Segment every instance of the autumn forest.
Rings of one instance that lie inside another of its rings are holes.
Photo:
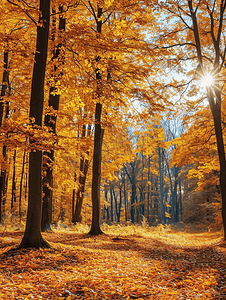
[[[225,35],[226,0],[105,0],[1,0],[0,29],[0,259],[0,299],[220,299],[226,299],[225,277],[226,203],[225,114],[226,110],[225,99],[226,48]]]

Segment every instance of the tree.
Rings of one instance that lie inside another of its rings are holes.
[[[26,226],[24,235],[20,245],[21,248],[34,247],[32,248],[49,247],[49,244],[42,238],[41,231],[41,218],[42,196],[42,150],[34,148],[37,137],[30,135],[30,141],[31,149],[29,157],[29,187],[28,206]],[[42,127],[43,108],[44,96],[44,91],[45,73],[47,56],[49,32],[50,14],[50,0],[40,0],[39,5],[40,5],[39,20],[37,27],[37,37],[36,44],[35,61],[33,69],[32,87],[31,91],[30,106],[30,112],[31,126],[34,130]]]
[[[9,81],[8,62],[8,58],[9,54],[8,51],[4,51],[4,68],[2,82],[1,94],[0,111],[0,126],[2,126],[4,118],[4,104],[3,99],[2,97],[6,96],[7,92],[7,91],[9,88]],[[1,168],[0,181],[0,221],[1,223],[2,211],[2,206],[5,187],[6,172],[6,168],[4,165],[6,161],[6,145],[3,145],[2,149],[3,163]]]
[[[95,108],[95,124],[94,139],[93,162],[92,185],[92,224],[89,233],[94,235],[103,233],[100,227],[100,196],[101,174],[102,147],[104,131],[101,127],[102,105],[100,101],[101,96],[102,92],[101,87],[101,82],[102,76],[100,72],[99,68],[96,68],[95,73],[97,85],[97,102]],[[97,5],[97,13],[94,12],[94,16],[96,21],[96,25],[97,39],[101,33],[103,21],[101,19],[103,11],[103,8]],[[98,55],[96,59],[97,62],[102,58]],[[94,11],[92,4],[90,8]]]
[[[222,117],[221,113],[222,107],[222,96],[221,75],[223,77],[225,61],[225,43],[223,33],[225,28],[224,23],[226,3],[224,0],[217,2],[206,1],[200,2],[191,0],[187,1],[171,1],[160,4],[168,17],[171,17],[175,28],[170,33],[167,29],[161,34],[163,42],[158,49],[166,50],[173,49],[170,53],[172,62],[172,55],[177,56],[178,61],[196,61],[196,69],[192,73],[194,79],[199,80],[207,74],[210,73],[213,78],[213,84],[207,86],[207,96],[214,123],[220,169],[220,186],[222,201],[222,215],[224,227],[224,239],[226,239],[226,167],[225,152],[222,128]],[[180,50],[176,55],[175,49],[180,47],[188,50],[183,53]],[[165,43],[170,41],[170,46]],[[194,94],[194,86],[193,88],[193,96]]]
[[[43,169],[44,173],[43,184],[43,192],[44,194],[42,204],[42,215],[41,230],[44,231],[47,229],[50,229],[50,225],[52,217],[52,203],[53,181],[53,173],[54,153],[54,149],[43,152]],[[55,86],[58,78],[64,74],[56,75],[57,71],[57,65],[62,60],[60,56],[62,51],[62,42],[57,45],[53,47],[53,55],[52,59],[54,63],[54,69],[52,72],[51,76],[54,80],[53,86],[50,87],[49,96],[49,103],[48,108],[49,112],[45,114],[44,125],[48,127],[51,133],[55,135],[56,134],[56,130],[57,112],[59,108],[60,96],[59,92]],[[59,18],[59,32],[65,31],[66,19],[62,16],[63,10],[63,5],[59,6],[59,11],[61,14]],[[56,20],[54,16],[52,39],[53,44],[55,40],[56,30]],[[56,13],[54,9],[52,13]]]
[[[82,218],[81,213],[84,196],[85,189],[85,185],[88,171],[90,161],[89,160],[89,152],[88,150],[84,151],[86,152],[81,154],[80,163],[79,182],[79,186],[77,190],[76,197],[76,204],[74,209],[75,195],[75,190],[73,190],[73,200],[72,211],[73,209],[72,218],[72,222],[75,224],[82,221]],[[91,131],[91,127],[89,124],[87,129],[85,123],[82,128],[82,138],[85,138],[87,133],[87,137],[90,137]]]

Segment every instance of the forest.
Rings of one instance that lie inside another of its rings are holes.
[[[0,29],[0,254],[0,299],[226,299],[226,270],[222,263],[225,258],[226,216],[225,102],[226,45],[225,34],[226,0],[45,0],[1,0]],[[130,271],[128,260],[140,271]],[[153,279],[153,285],[146,279],[148,275]],[[208,265],[205,259],[208,252],[210,256]],[[178,265],[173,264],[173,259],[178,260]],[[98,272],[104,275],[98,279]],[[30,273],[31,281],[27,282]]]

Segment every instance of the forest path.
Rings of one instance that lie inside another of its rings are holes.
[[[45,233],[44,236],[55,249],[25,250],[20,250],[7,255],[3,253],[14,245],[19,244],[23,233],[5,233],[4,237],[0,236],[0,299],[68,299],[121,299],[160,299],[164,300],[171,299],[226,299],[226,244],[220,241],[219,234],[209,233],[185,233],[179,232],[169,233],[160,232],[152,236],[151,231],[144,236],[127,236],[103,235],[95,237],[68,231]]]

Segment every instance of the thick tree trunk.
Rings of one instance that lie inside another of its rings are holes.
[[[24,235],[20,245],[21,248],[38,248],[49,247],[49,244],[42,238],[41,231],[41,221],[42,199],[42,150],[32,149],[29,158],[29,185],[28,206],[26,226]],[[33,71],[30,105],[30,118],[34,118],[34,126],[42,126],[44,91],[44,87],[46,63],[48,46],[50,11],[50,0],[40,0],[40,18],[39,23],[42,23],[37,28],[37,36],[35,60]],[[35,141],[30,138],[31,147]]]

